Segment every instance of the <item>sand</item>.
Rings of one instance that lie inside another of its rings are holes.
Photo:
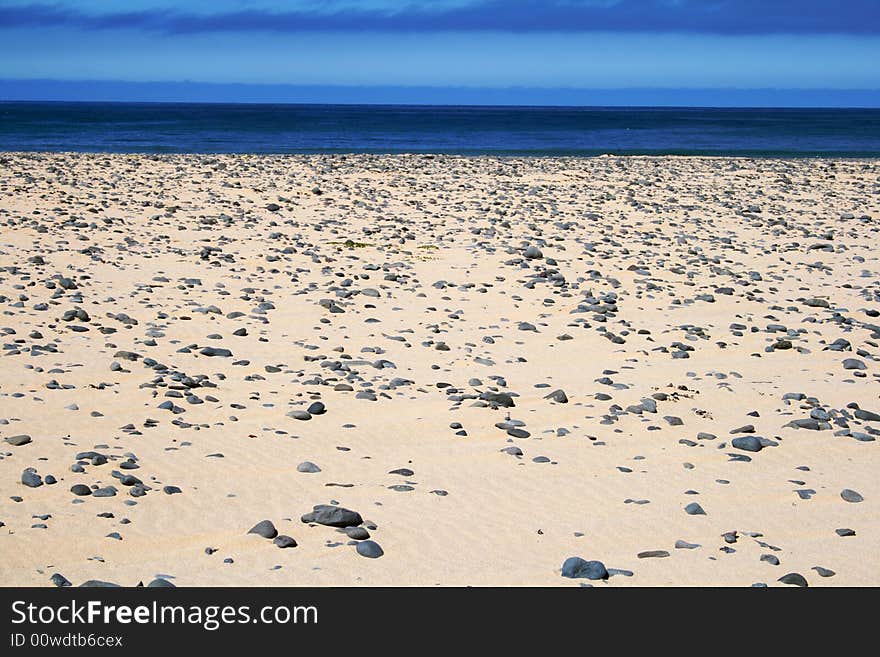
[[[172,156],[6,153],[0,159],[0,585],[50,585],[56,572],[76,586],[90,579],[130,586],[160,578],[179,586],[462,586],[784,586],[783,576],[797,572],[812,586],[880,585],[880,420],[880,319],[879,182],[877,161],[692,158],[468,158],[441,156]],[[322,503],[356,511],[383,556],[364,558],[343,529],[300,520]],[[596,580],[562,577],[561,566],[570,557],[601,561],[611,576]],[[264,519],[297,544],[284,549],[248,530]],[[318,400],[327,412],[294,418]],[[297,471],[304,461],[318,465],[319,472]],[[113,497],[87,494],[111,486]],[[545,397],[564,390],[565,404]],[[704,516],[684,511],[696,501]]]

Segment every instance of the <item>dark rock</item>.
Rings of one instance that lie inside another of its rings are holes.
[[[786,584],[801,587],[808,587],[808,583],[802,575],[798,573],[790,573],[781,577],[776,581]]]
[[[315,523],[327,526],[342,527],[356,526],[362,524],[363,521],[359,513],[341,507],[326,505],[315,505],[312,512],[305,514],[301,517],[301,521],[305,523]]]
[[[344,531],[346,535],[350,538],[354,540],[365,540],[370,538],[370,534],[365,528],[361,527],[347,527]]]
[[[297,543],[292,537],[285,535],[279,535],[273,539],[273,543],[280,548],[289,548],[296,547]]]
[[[356,548],[357,553],[362,556],[373,559],[383,556],[384,552],[377,542],[370,540],[365,540],[357,543]]]
[[[862,495],[855,491],[850,489],[843,489],[840,494],[841,498],[846,501],[852,503],[858,503],[863,501],[864,499]]]
[[[119,588],[121,585],[115,583],[98,580],[87,580],[80,585],[81,588]]]
[[[558,389],[545,396],[544,399],[548,399],[555,402],[563,404],[568,403],[568,399],[565,392],[561,389]]]
[[[581,558],[572,556],[566,559],[562,566],[561,573],[562,577],[577,579],[604,580],[608,578],[609,574],[604,564],[598,561],[588,561]]]
[[[232,353],[229,349],[216,347],[205,347],[199,351],[202,355],[210,357],[232,357]]]
[[[21,483],[27,487],[36,488],[43,485],[42,479],[33,468],[27,468],[22,472],[21,479]]]
[[[278,534],[277,530],[274,525],[270,520],[263,520],[258,523],[247,532],[249,534],[256,534],[264,538],[270,539],[274,539]]]
[[[314,402],[307,408],[307,412],[312,415],[321,415],[325,413],[326,409],[325,405],[321,402]]]
[[[56,587],[71,587],[72,583],[59,573],[54,573],[50,579]]]
[[[734,438],[731,442],[732,446],[739,449],[750,452],[758,452],[762,450],[763,446],[759,438],[754,436],[744,436],[742,437]]]

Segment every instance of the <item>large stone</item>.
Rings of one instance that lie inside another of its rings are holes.
[[[305,514],[301,517],[301,521],[305,523],[315,523],[327,526],[340,527],[356,526],[363,523],[362,517],[356,512],[342,507],[327,505],[315,505],[312,512]]]

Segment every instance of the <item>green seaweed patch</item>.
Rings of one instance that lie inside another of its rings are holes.
[[[417,247],[418,249],[431,250],[438,250],[439,248],[438,246],[434,245],[421,245]]]
[[[374,246],[373,244],[353,241],[355,240],[348,239],[343,242],[339,241],[332,241],[328,243],[332,245],[342,246],[350,249],[359,248],[365,248]]]

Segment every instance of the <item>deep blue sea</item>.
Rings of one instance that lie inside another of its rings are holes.
[[[755,109],[494,107],[339,105],[271,105],[29,102],[0,102],[0,151],[60,151],[146,153],[419,153],[589,156],[603,154],[661,154],[772,157],[880,157],[880,109]]]

